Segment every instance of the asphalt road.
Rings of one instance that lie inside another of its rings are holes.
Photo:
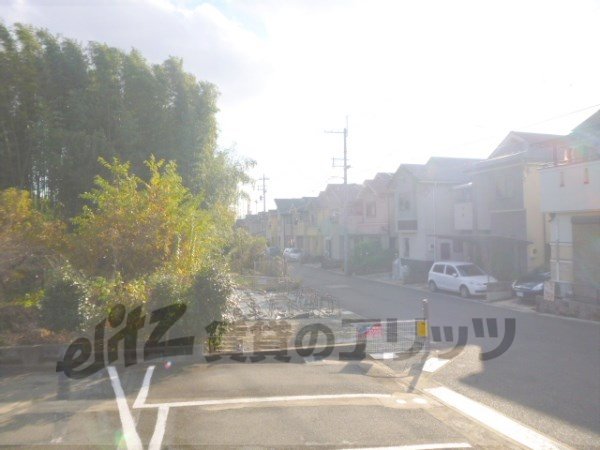
[[[430,376],[433,380],[562,442],[577,448],[600,448],[600,324],[501,308],[473,299],[464,299],[451,294],[426,292],[407,287],[390,285],[357,277],[350,277],[306,266],[294,265],[291,275],[302,280],[303,284],[334,294],[339,300],[342,307],[365,317],[381,319],[390,318],[409,319],[421,316],[421,299],[428,298],[431,326],[448,327],[453,328],[453,342],[457,340],[458,326],[468,327],[468,342],[466,347],[448,363]],[[504,322],[514,317],[516,326],[514,341],[505,353],[498,357],[485,361],[480,360],[480,354],[496,348],[503,335]],[[489,338],[489,328],[483,326],[484,337],[476,337],[473,319],[495,319],[498,326],[498,338]],[[438,345],[442,355],[449,344],[443,342]],[[389,367],[394,368],[394,362],[389,362]]]
[[[75,447],[161,448],[196,447],[281,447],[302,446],[332,448],[411,446],[403,448],[561,448],[561,443],[578,448],[599,448],[600,386],[598,345],[600,327],[596,324],[506,310],[444,294],[433,294],[337,274],[298,265],[291,270],[308,285],[336,295],[345,309],[372,319],[394,318],[411,320],[422,316],[421,298],[428,297],[431,327],[441,326],[441,338],[452,328],[453,340],[435,344],[433,353],[422,352],[410,360],[376,360],[340,361],[338,347],[324,360],[291,353],[291,362],[278,362],[271,356],[257,363],[223,360],[209,364],[198,352],[192,357],[123,367],[122,361],[83,380],[60,380],[52,367],[34,370],[0,367],[0,446],[46,447],[50,444]],[[460,325],[468,328],[468,342],[446,364],[430,373],[420,369],[419,361],[438,356],[438,362],[454,346]],[[481,352],[495,349],[503,339],[505,318],[516,320],[515,340],[503,355],[485,362],[480,359]],[[485,337],[476,337],[472,319],[483,319]],[[490,337],[489,318],[498,320],[498,337]]]
[[[387,447],[408,445],[420,448],[520,448],[510,441],[454,411],[433,398],[410,389],[409,384],[386,367],[374,361],[305,360],[301,358],[288,363],[265,360],[259,363],[199,363],[176,361],[169,366],[163,364],[108,368],[87,379],[67,381],[67,392],[57,398],[57,381],[51,370],[43,371],[3,370],[0,381],[0,446],[47,447],[54,445],[72,448],[121,448],[138,449],[218,447],[286,447],[301,446],[331,448]]]

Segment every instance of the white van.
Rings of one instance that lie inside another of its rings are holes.
[[[482,295],[486,293],[488,283],[498,281],[493,277],[486,273],[480,268],[474,264],[469,262],[445,261],[441,261],[433,264],[429,272],[428,279],[428,283],[429,289],[433,292],[438,290],[442,290],[460,293],[464,299],[473,295]]]

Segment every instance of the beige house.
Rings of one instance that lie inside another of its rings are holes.
[[[546,214],[546,221],[549,226],[547,238],[550,249],[550,266],[552,279],[558,287],[554,293],[556,297],[569,298],[600,308],[600,110],[587,120],[574,129],[568,139],[569,147],[557,159],[540,169],[541,185],[541,211]]]
[[[278,215],[276,210],[269,210],[266,215],[266,228],[265,233],[267,241],[267,245],[271,247],[275,247],[282,248],[282,242],[280,242],[280,231],[279,220]]]

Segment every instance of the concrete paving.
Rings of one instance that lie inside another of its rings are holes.
[[[467,346],[448,363],[431,375],[431,380],[437,382],[488,406],[548,436],[577,448],[597,448],[600,437],[600,325],[596,323],[503,308],[450,294],[427,292],[329,272],[297,265],[292,268],[292,274],[309,286],[327,291],[337,296],[341,306],[366,317],[377,318],[412,318],[421,316],[421,299],[428,298],[432,326],[453,327],[455,342],[458,326],[468,327],[469,335]],[[502,325],[508,317],[516,320],[516,333],[514,341],[506,353],[497,358],[486,361],[480,359],[481,353],[497,347],[502,334]],[[473,318],[496,319],[499,329],[499,338],[490,338],[485,327],[485,337],[474,336]],[[442,342],[437,346],[441,355],[456,343]],[[392,369],[399,362],[385,361]]]
[[[280,362],[269,356],[259,363],[237,362],[227,358],[210,364],[198,356],[124,367],[121,362],[84,380],[61,380],[51,367],[43,371],[0,368],[0,446],[39,446],[60,445],[132,448],[193,447],[261,447],[320,446],[328,448],[396,447],[405,448],[593,448],[599,442],[600,390],[598,343],[600,326],[504,309],[444,294],[433,294],[325,272],[314,268],[296,266],[291,269],[305,284],[336,295],[344,309],[371,318],[394,318],[411,320],[422,316],[421,299],[428,296],[432,326],[452,328],[468,327],[469,341],[451,357],[446,354],[456,342],[436,342],[431,354],[422,352],[409,359],[340,361],[338,348],[326,359],[302,356],[290,348],[291,362]],[[517,326],[514,342],[502,356],[482,362],[481,353],[497,347],[502,337],[504,318],[515,318]],[[472,318],[495,319],[499,324],[498,337],[475,337]]]
[[[56,400],[56,377],[49,373],[4,373],[2,393],[10,386],[12,395],[1,402],[0,445],[46,446],[50,444],[81,446],[118,446],[132,448],[239,446],[320,446],[333,448],[414,445],[487,446],[520,448],[513,443],[465,418],[431,397],[411,389],[405,378],[397,376],[385,366],[373,361],[340,362],[333,359],[299,363],[266,362],[249,364],[203,364],[180,363],[171,365],[120,367],[111,368],[116,377],[112,381],[105,370],[87,380],[69,381],[68,399]],[[122,390],[122,404],[118,402],[119,393],[114,384],[115,379]]]

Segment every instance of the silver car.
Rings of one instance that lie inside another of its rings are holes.
[[[284,248],[283,256],[286,261],[292,262],[296,262],[301,260],[301,258],[302,254],[300,249],[296,248],[286,248],[285,250]]]

